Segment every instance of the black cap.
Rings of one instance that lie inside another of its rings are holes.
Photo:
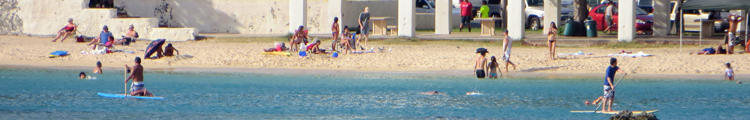
[[[135,62],[140,64],[141,62],[141,58],[139,57],[135,57]]]
[[[476,53],[489,53],[486,48],[478,48],[476,51]]]

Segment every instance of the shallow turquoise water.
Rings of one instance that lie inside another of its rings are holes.
[[[97,97],[96,92],[115,93],[123,93],[123,71],[105,71],[106,74],[96,75],[97,80],[76,80],[78,70],[19,68],[0,68],[0,113],[3,119],[162,119],[343,119],[361,118],[366,119],[424,119],[436,118],[549,119],[606,119],[610,115],[569,113],[570,110],[593,110],[596,106],[584,105],[582,101],[591,100],[601,95],[602,79],[513,79],[481,80],[466,76],[457,77],[453,76],[437,77],[395,74],[351,75],[277,75],[242,73],[161,72],[147,72],[145,76],[146,88],[158,96],[164,96],[166,100],[144,100]],[[626,78],[618,87],[617,98],[615,109],[644,110],[660,109],[656,116],[662,119],[750,119],[750,101],[748,85],[718,80],[630,80]],[[421,95],[420,92],[434,91],[445,92],[449,95]],[[485,94],[480,96],[466,96],[464,92],[477,91]]]

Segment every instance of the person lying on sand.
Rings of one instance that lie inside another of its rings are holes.
[[[434,91],[430,92],[424,92],[420,94],[429,95],[444,95],[444,93],[440,93],[437,91]]]
[[[265,52],[279,52],[288,50],[290,49],[286,47],[284,43],[275,43],[274,48],[270,48],[262,50]]]
[[[712,47],[708,48],[705,48],[701,51],[695,54],[698,55],[713,55],[717,54],[716,50]]]
[[[164,52],[164,56],[174,56],[175,54],[174,54],[176,51],[176,56],[177,54],[179,57],[179,51],[173,47],[171,43],[170,43],[165,47]]]
[[[603,96],[599,96],[599,97],[591,102],[587,101],[584,102],[586,105],[597,104],[603,100],[604,100]]]
[[[321,41],[320,40],[316,40],[314,43],[310,44],[307,46],[306,47],[306,51],[309,51],[316,54],[326,54],[325,49],[320,49],[319,46],[321,43]]]
[[[97,61],[96,66],[93,70],[93,73],[100,74],[102,74],[102,68],[101,70],[102,65],[100,61]]]

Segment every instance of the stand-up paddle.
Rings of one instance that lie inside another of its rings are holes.
[[[124,94],[127,98],[127,82],[125,82],[124,85]],[[127,79],[128,78],[127,73],[128,68],[126,68],[124,72],[124,79]]]
[[[573,113],[593,113],[610,114],[619,114],[620,111],[608,111],[610,112],[598,111],[598,110],[603,104],[603,103],[607,101],[602,101],[597,107],[596,109],[592,111],[588,110],[584,110],[572,111],[569,112]],[[630,111],[634,114],[640,114],[644,112],[647,113],[652,113],[660,111],[658,110],[648,110],[646,111]],[[625,76],[624,74],[616,83],[613,88],[617,88],[616,87]],[[612,89],[614,90],[608,92],[607,94],[611,94],[611,93],[616,90]],[[604,97],[606,97],[605,95]]]

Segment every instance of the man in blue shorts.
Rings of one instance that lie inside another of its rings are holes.
[[[606,78],[604,82],[603,89],[604,87],[604,101],[602,106],[602,111],[607,112],[612,111],[612,109],[611,109],[615,96],[615,90],[613,78],[617,71],[621,72],[625,75],[627,75],[628,74],[617,66],[617,59],[615,58],[611,58],[610,60],[610,64],[611,64],[606,70]]]

